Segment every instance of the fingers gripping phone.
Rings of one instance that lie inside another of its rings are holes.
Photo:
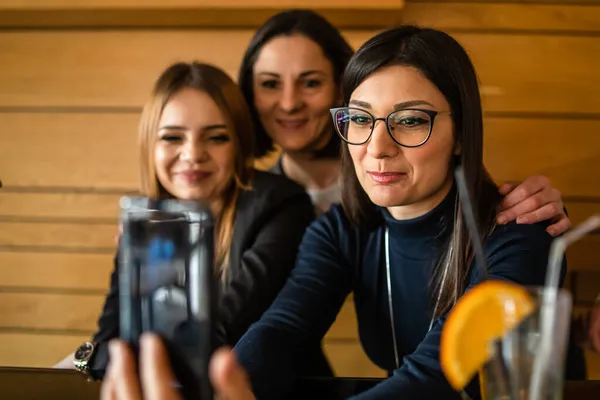
[[[122,232],[119,257],[120,337],[132,345],[137,352],[139,337],[142,333],[149,331],[160,334],[164,339],[178,384],[184,398],[212,400],[213,395],[208,376],[208,366],[213,347],[213,329],[215,310],[213,285],[214,257],[213,236],[214,226],[211,213],[203,203],[166,199],[157,200],[140,197],[124,197],[120,200]]]

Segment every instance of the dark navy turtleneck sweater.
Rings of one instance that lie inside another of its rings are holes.
[[[353,291],[361,343],[366,353],[373,362],[390,373],[390,377],[366,392],[357,395],[355,399],[393,399],[451,398],[456,395],[444,378],[439,362],[439,341],[445,317],[437,318],[428,332],[435,300],[430,290],[433,268],[451,231],[456,199],[454,188],[437,207],[425,215],[412,220],[397,221],[383,208],[384,225],[369,231],[359,229],[351,225],[340,206],[335,206],[313,223],[305,233],[292,274],[273,304],[239,341],[235,348],[239,360],[249,373],[257,399],[282,398],[295,379],[295,364],[302,358],[305,344],[322,338],[334,321],[348,294]],[[545,231],[545,224],[525,225],[510,224],[497,227],[484,243],[490,278],[510,280],[525,285],[543,285],[549,249],[552,239]],[[389,230],[390,249],[391,285],[396,338],[400,367],[396,368],[389,308],[385,265],[384,234],[386,226]],[[477,265],[471,265],[467,286],[472,286],[481,280]],[[477,398],[477,386],[473,385],[471,394]]]

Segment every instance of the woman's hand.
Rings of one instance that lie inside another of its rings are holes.
[[[210,367],[210,378],[218,400],[255,400],[254,394],[252,393],[250,381],[245,371],[238,363],[234,353],[229,348],[221,348],[215,352],[211,360]]]
[[[571,226],[571,222],[565,212],[560,192],[551,186],[549,180],[543,176],[529,176],[520,185],[504,184],[500,189],[500,193],[505,196],[498,210],[497,221],[500,224],[505,224],[516,219],[516,222],[522,224],[531,224],[543,221],[550,220],[554,222],[546,229],[549,234],[556,236],[568,230]]]
[[[181,396],[174,385],[176,381],[170,365],[167,353],[161,339],[153,334],[143,334],[140,340],[140,359],[139,378],[136,369],[135,359],[129,347],[123,342],[119,340],[111,341],[109,348],[111,361],[101,389],[101,400],[139,400],[143,398],[149,400],[180,400]],[[218,400],[255,400],[249,381],[244,371],[238,364],[232,351],[228,349],[220,349],[212,356],[210,368],[210,377]]]

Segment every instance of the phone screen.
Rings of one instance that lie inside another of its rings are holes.
[[[214,309],[212,292],[214,263],[213,248],[213,223],[208,212],[194,204],[165,199],[161,202],[147,202],[145,207],[139,207],[145,203],[138,198],[135,207],[133,202],[122,202],[121,220],[123,232],[120,249],[119,287],[120,291],[120,336],[137,348],[138,338],[142,332],[150,331],[160,334],[165,341],[178,382],[186,398],[213,398],[208,382],[208,364],[212,350]]]

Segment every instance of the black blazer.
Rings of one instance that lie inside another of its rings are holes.
[[[251,190],[241,192],[237,203],[233,237],[229,255],[230,262],[225,285],[218,285],[217,295],[218,321],[216,332],[219,340],[226,344],[233,346],[253,322],[257,321],[272,302],[282,287],[294,265],[299,245],[306,228],[314,218],[314,209],[310,199],[302,187],[284,177],[256,170]],[[98,345],[91,366],[92,377],[99,378],[103,376],[108,360],[108,340],[119,336],[118,260],[116,256],[114,270],[111,276],[110,289],[107,295],[102,313],[98,321],[98,330],[92,340]],[[318,342],[308,351],[306,375],[332,375]]]

